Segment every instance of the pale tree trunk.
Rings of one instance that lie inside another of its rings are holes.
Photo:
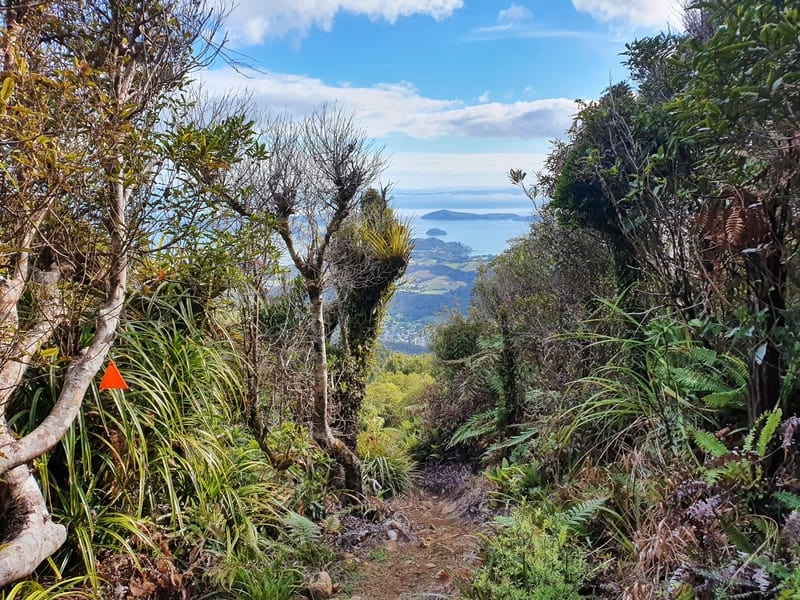
[[[358,495],[363,493],[362,484],[361,465],[357,455],[341,440],[334,435],[329,426],[328,403],[328,376],[326,342],[323,305],[321,294],[321,286],[315,282],[307,282],[307,286],[312,320],[314,393],[314,406],[312,424],[312,435],[319,445],[343,467],[346,489]]]
[[[62,304],[54,298],[57,276],[51,273],[45,280],[50,286],[38,291],[44,300],[40,302],[41,317],[38,324],[23,334],[6,327],[10,323],[18,324],[16,303],[5,316],[3,336],[7,351],[13,346],[13,351],[5,355],[0,369],[3,413],[0,423],[0,494],[5,514],[16,514],[15,527],[4,533],[12,539],[0,542],[0,587],[27,576],[66,541],[66,528],[51,521],[40,489],[26,464],[51,450],[70,428],[79,411],[86,391],[103,364],[113,341],[121,316],[127,283],[126,232],[125,212],[131,189],[125,188],[121,167],[110,187],[111,197],[108,223],[111,241],[111,260],[107,298],[98,311],[94,341],[68,368],[62,389],[52,410],[32,432],[18,440],[8,425],[5,413],[8,400],[18,387],[33,356],[49,338],[64,315],[57,310]]]
[[[66,541],[67,531],[65,527],[53,522],[48,512],[40,489],[27,466],[23,465],[12,469],[4,474],[4,483],[0,488],[0,505],[6,515],[11,515],[12,539],[2,544],[0,551],[0,586],[23,578],[32,573],[45,558],[53,554]],[[17,517],[18,510],[21,514]]]

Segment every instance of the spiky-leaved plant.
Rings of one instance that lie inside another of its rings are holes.
[[[615,453],[624,439],[638,438],[656,440],[673,454],[684,452],[690,441],[689,432],[702,423],[714,424],[714,418],[721,409],[742,410],[745,391],[746,366],[736,358],[707,348],[693,338],[686,326],[670,317],[657,317],[642,325],[632,315],[624,314],[616,304],[606,303],[606,307],[626,320],[636,332],[624,338],[598,334],[580,334],[592,344],[615,348],[614,358],[590,375],[575,382],[573,389],[586,397],[571,410],[575,417],[566,438],[572,440],[578,431],[586,442],[585,446],[604,453]]]
[[[121,585],[172,586],[178,590],[224,589],[224,581],[215,581],[213,565],[234,554],[246,561],[271,562],[270,551],[263,542],[280,523],[291,489],[270,466],[251,433],[241,427],[244,388],[235,347],[223,337],[198,330],[186,303],[173,303],[168,295],[152,299],[157,309],[124,324],[113,355],[130,388],[125,392],[92,390],[80,420],[63,440],[60,451],[38,465],[43,488],[54,504],[54,518],[70,524],[70,542],[57,559],[63,572],[88,572],[92,590],[102,589],[102,576],[131,578]],[[39,382],[40,402],[47,404],[47,378],[58,378],[56,367]],[[211,578],[204,581],[193,572],[200,561]],[[155,578],[158,573],[173,573],[163,581]],[[115,565],[116,572],[104,572],[104,565]]]

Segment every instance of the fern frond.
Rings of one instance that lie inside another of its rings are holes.
[[[706,395],[702,399],[703,403],[709,408],[718,410],[743,407],[744,394],[742,389],[734,389],[724,391],[716,392]]]
[[[492,454],[498,450],[515,447],[528,441],[539,433],[539,428],[534,426],[528,428],[516,435],[493,444],[487,449],[487,454]]]
[[[775,408],[769,415],[759,435],[756,447],[756,451],[759,457],[765,457],[770,443],[781,422],[782,416],[782,410],[779,408]]]
[[[765,419],[767,415],[765,412],[758,417],[753,425],[745,437],[743,441],[743,445],[742,447],[745,452],[749,452],[753,451],[754,441],[755,443],[755,437],[759,427]]]
[[[728,448],[717,438],[712,433],[702,430],[693,430],[693,438],[698,447],[706,454],[718,458],[728,454]]]
[[[491,392],[497,397],[502,397],[504,389],[503,382],[502,378],[496,373],[492,373],[487,377],[486,382]]]
[[[666,367],[660,375],[670,379],[684,392],[700,392],[717,393],[727,391],[728,387],[717,377],[709,375],[701,371],[694,368],[680,367]]]
[[[283,518],[283,524],[287,527],[286,531],[293,543],[299,546],[313,545],[318,543],[320,539],[320,531],[317,525],[308,518],[293,511],[289,511]]]
[[[694,345],[689,347],[688,355],[691,361],[709,367],[716,367],[720,359],[719,355],[715,350],[702,346]]]
[[[557,516],[558,523],[572,532],[576,533],[584,531],[586,525],[604,506],[609,497],[601,497],[580,502]]]
[[[788,510],[793,511],[800,509],[800,496],[791,492],[785,491],[777,491],[772,494],[772,497],[779,502],[782,507]]]
[[[453,435],[447,445],[448,449],[469,440],[481,437],[493,431],[496,428],[498,408],[493,408],[486,411],[471,416]]]

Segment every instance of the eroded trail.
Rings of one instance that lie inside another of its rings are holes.
[[[354,558],[359,564],[358,574],[349,588],[351,600],[409,600],[415,598],[458,598],[456,581],[468,577],[477,560],[478,534],[482,527],[481,522],[463,516],[469,509],[462,495],[455,498],[418,491],[391,502],[390,507],[396,516],[385,524],[385,541],[356,552]]]

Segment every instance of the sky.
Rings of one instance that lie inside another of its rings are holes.
[[[506,174],[513,167],[532,173],[539,169],[553,139],[563,136],[577,110],[576,100],[597,98],[607,86],[627,77],[622,61],[625,42],[663,30],[680,28],[680,0],[520,0],[515,2],[486,0],[238,0],[226,20],[229,53],[255,69],[235,69],[221,61],[198,76],[210,94],[247,93],[262,111],[302,117],[324,104],[340,104],[383,151],[389,165],[380,181],[394,184],[396,191],[504,189],[510,185]]]

